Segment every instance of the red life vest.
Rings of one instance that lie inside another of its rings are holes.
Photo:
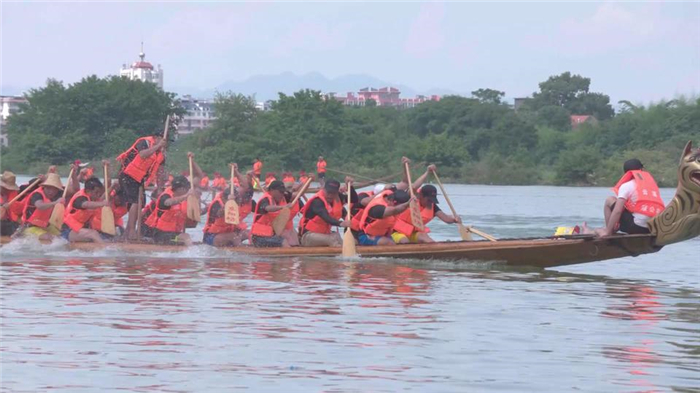
[[[353,215],[351,219],[351,229],[356,232],[360,230],[360,224],[362,216],[363,211],[365,210],[365,206],[364,206],[360,203],[356,204],[357,210]],[[363,192],[368,195],[369,198],[373,198],[374,194],[374,191],[370,191],[366,192]]]
[[[147,185],[151,183],[154,179],[160,166],[164,162],[165,157],[161,150],[159,150],[147,158],[142,158],[136,148],[138,143],[145,140],[151,148],[155,143],[155,137],[149,136],[137,139],[131,147],[117,157],[117,160],[122,162],[122,166],[130,153],[135,153],[133,160],[121,171],[128,176],[140,183],[147,177],[145,184]]]
[[[110,204],[113,212],[115,225],[120,226],[124,226],[123,218],[128,212],[126,204],[120,206],[116,206],[114,200],[110,199]],[[101,230],[101,207],[98,212],[94,216],[91,221],[90,227],[96,230]],[[116,195],[116,191],[112,190],[110,193],[111,197],[112,198]]]
[[[86,194],[84,189],[78,192],[72,197],[65,210],[63,221],[70,229],[76,232],[85,227],[94,217],[96,215],[101,212],[101,208],[85,209],[73,208],[75,202],[79,197],[83,197],[87,198],[87,201],[92,201],[90,197]]]
[[[159,206],[159,202],[162,196],[166,195],[169,199],[175,197],[171,188],[167,188],[156,200],[155,208],[146,221],[145,224],[150,227],[165,232],[182,233],[185,229],[186,213],[187,209],[186,200],[178,204],[173,205],[168,209],[161,209]]]
[[[247,227],[247,223],[244,222],[244,220],[252,211],[252,200],[247,203],[239,205],[239,223],[237,227],[238,229],[242,230],[246,230],[248,226]]]
[[[273,197],[269,193],[265,193],[256,206],[253,225],[252,223],[251,234],[254,235],[264,237],[270,237],[275,235],[272,225],[272,221],[279,215],[280,211],[271,212],[267,212],[264,214],[259,214],[259,211],[261,204],[260,202],[266,198],[269,200],[269,206],[278,206]]]
[[[225,205],[222,199],[222,193],[218,193],[215,198],[209,206],[207,212],[207,222],[203,229],[203,233],[211,233],[215,234],[224,233],[230,233],[235,231],[236,226],[230,224],[226,224],[225,219],[225,215],[215,218],[212,223],[212,209],[215,204],[220,204],[220,210],[223,210]]]
[[[417,230],[413,224],[410,209],[407,210],[398,215],[394,226],[394,230],[408,236],[412,235]],[[420,214],[424,225],[428,224],[434,217],[434,206],[427,208],[429,207],[420,206]],[[430,229],[426,226],[425,227],[424,233],[430,232]]]
[[[341,220],[343,206],[341,200],[337,197],[333,202],[333,206],[330,206],[326,199],[326,195],[325,190],[322,189],[309,199],[301,211],[301,218],[299,224],[299,233],[310,232],[324,234],[331,234],[331,226],[318,215],[310,220],[306,220],[306,213],[314,200],[320,198],[329,214],[333,218],[337,220]]]
[[[16,222],[20,222],[22,214],[23,208],[21,201],[18,200],[8,207],[5,214],[1,219]],[[19,191],[12,190],[7,193],[7,198],[0,196],[0,204],[6,203],[10,201],[18,195]]]
[[[43,199],[41,200],[45,203],[53,202],[45,195],[43,187],[40,187],[27,196],[25,201],[22,215],[25,222],[38,227],[44,228],[48,227],[50,218],[53,211],[53,209],[49,209],[41,210],[34,206],[29,204],[33,195],[37,193],[41,195]],[[33,207],[34,209],[30,216],[28,216],[28,210]]]
[[[617,195],[621,186],[629,181],[634,180],[636,185],[635,189],[637,196],[637,201],[633,202],[630,197],[625,203],[625,208],[632,213],[642,214],[651,217],[655,216],[663,211],[665,206],[660,194],[658,186],[650,173],[642,170],[631,170],[624,174],[612,189]]]
[[[392,216],[380,219],[372,218],[373,221],[369,222],[368,223],[369,213],[372,207],[377,206],[382,206],[389,207],[389,203],[385,199],[386,196],[393,194],[392,190],[386,190],[377,195],[366,207],[362,213],[360,224],[360,229],[370,236],[388,236],[392,233],[396,220],[396,216]]]
[[[259,162],[255,162],[253,166],[255,176],[260,177],[263,164],[261,161],[257,161]]]

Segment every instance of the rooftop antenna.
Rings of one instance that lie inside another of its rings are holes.
[[[143,48],[143,41],[141,41],[141,50],[139,54],[139,58],[140,57],[142,62],[144,61],[145,55]]]

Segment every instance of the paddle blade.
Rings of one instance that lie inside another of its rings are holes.
[[[458,226],[460,235],[463,241],[473,241],[473,238],[470,231],[462,224],[460,223]]]
[[[273,220],[272,225],[275,235],[280,236],[284,231],[288,221],[289,221],[291,214],[291,209],[285,208],[280,211],[278,216]]]
[[[101,232],[114,236],[116,233],[114,219],[114,214],[112,208],[108,206],[104,206],[101,211]]]
[[[357,255],[356,248],[355,239],[350,228],[347,228],[343,237],[342,252],[342,257],[353,257]]]
[[[419,204],[417,201],[411,201],[410,206],[411,218],[413,226],[419,231],[421,232],[425,231],[425,227],[421,216]]]
[[[194,195],[189,195],[187,201],[187,218],[191,220],[196,222],[200,222],[201,211],[199,198]]]
[[[65,210],[65,206],[62,204],[58,204],[54,206],[51,216],[49,220],[49,224],[58,229],[61,230],[63,223],[64,214]]]
[[[238,225],[240,221],[239,214],[239,207],[234,200],[228,200],[224,206],[225,212],[225,223],[232,225]]]

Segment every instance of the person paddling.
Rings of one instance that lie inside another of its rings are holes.
[[[145,188],[149,184],[154,180],[164,178],[164,174],[157,173],[163,170],[165,159],[165,149],[167,145],[167,141],[162,137],[162,132],[157,132],[149,136],[138,138],[131,147],[118,156],[117,160],[121,162],[122,167],[118,177],[119,182],[125,196],[126,202],[130,204],[128,219],[126,229],[126,237],[131,240],[136,238],[136,234],[135,230],[138,213],[138,202],[141,195],[141,187]]]
[[[175,242],[181,242],[188,246],[192,244],[191,238],[185,231],[185,227],[187,219],[187,199],[190,195],[194,195],[198,196],[198,192],[190,183],[186,177],[182,176],[176,176],[173,181],[171,187],[167,188],[158,196],[154,211],[150,215],[145,223],[151,228],[153,240],[157,243],[162,244],[169,244]]]
[[[319,183],[322,188],[325,183],[325,180],[327,163],[323,156],[319,156],[316,164],[317,168],[317,176]]]
[[[312,196],[301,211],[301,219],[299,223],[299,233],[301,237],[301,245],[306,247],[323,246],[329,246],[333,247],[342,245],[342,239],[339,233],[330,231],[332,226],[346,228],[350,226],[350,222],[341,219],[345,216],[344,207],[347,203],[348,194],[340,194],[341,185],[337,180],[329,179],[321,190]],[[357,196],[352,186],[348,193],[351,195],[351,203],[357,203]]]
[[[284,194],[286,190],[283,181],[275,180],[270,183],[267,191],[258,202],[256,207],[251,230],[251,238],[252,244],[256,247],[290,247],[289,242],[282,236],[275,235],[272,223],[282,209],[292,207],[287,204]]]
[[[49,173],[45,178],[40,187],[31,193],[27,198],[22,215],[25,228],[22,232],[23,235],[29,235],[37,237],[41,240],[51,240],[56,236],[60,236],[60,229],[49,225],[49,220],[55,205],[65,203],[65,199],[60,195],[64,188],[60,178],[57,173]]]
[[[604,207],[605,227],[596,229],[590,229],[584,221],[582,228],[582,234],[595,234],[601,237],[609,236],[619,231],[629,234],[646,234],[651,233],[646,223],[664,210],[665,206],[660,194],[658,186],[651,174],[645,170],[641,161],[635,158],[627,161],[623,164],[623,175],[612,189],[616,196],[610,196],[605,201]]]
[[[105,199],[101,199],[105,192],[105,188],[100,180],[95,177],[90,177],[85,182],[85,188],[73,195],[64,212],[63,225],[61,229],[61,236],[70,242],[88,242],[103,243],[103,239],[95,229],[90,228],[90,224],[95,215],[100,215],[101,208],[108,205]]]
[[[6,236],[10,236],[18,229],[21,222],[22,211],[23,207],[21,201],[16,201],[10,205],[6,205],[20,194],[19,188],[16,183],[16,178],[15,174],[9,171],[4,171],[0,180],[0,203],[3,208],[3,214],[0,218],[0,235]]]
[[[232,195],[229,187],[218,193],[209,206],[207,212],[207,220],[203,230],[204,234],[203,239],[204,243],[218,247],[231,246],[239,246],[248,236],[247,226],[242,222],[251,211],[251,205],[249,200],[247,204],[241,196],[243,194],[248,194],[249,182],[245,177],[238,172],[237,166],[233,164],[234,177],[239,179],[239,184],[244,185],[240,187],[234,187],[234,192]],[[227,224],[225,220],[225,200],[235,200],[239,208],[239,224]]]
[[[437,190],[434,185],[424,185],[416,190],[420,209],[420,213],[423,224],[427,225],[435,216],[444,222],[450,224],[457,223],[461,223],[461,219],[445,213],[438,207]],[[427,234],[431,231],[426,226],[424,231],[420,231],[413,225],[410,211],[407,210],[397,216],[392,237],[395,243],[430,243],[435,241]]]
[[[358,234],[358,241],[360,245],[395,245],[395,242],[391,236],[397,216],[408,209],[411,201],[409,194],[403,190],[394,190],[389,189],[382,192],[375,196],[363,211],[360,221],[360,231]]]

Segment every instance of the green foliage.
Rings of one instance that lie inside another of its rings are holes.
[[[619,179],[622,163],[633,156],[639,158],[654,175],[660,185],[675,186],[678,152],[690,138],[700,143],[700,100],[680,98],[643,107],[626,102],[622,111],[615,116],[606,95],[589,92],[590,79],[564,72],[540,84],[540,90],[516,112],[502,102],[503,92],[484,88],[472,92],[473,97],[448,96],[405,110],[369,104],[364,107],[346,107],[335,100],[325,100],[318,91],[302,90],[290,95],[281,94],[270,111],[257,111],[254,98],[230,92],[216,95],[214,108],[217,118],[209,129],[179,139],[168,147],[167,169],[177,172],[187,169],[187,151],[194,151],[196,160],[206,172],[228,172],[228,163],[237,162],[241,168],[250,169],[255,158],[263,159],[265,172],[297,171],[303,169],[314,173],[316,158],[322,154],[328,161],[329,167],[371,177],[378,177],[400,171],[400,158],[407,155],[416,163],[436,163],[444,180],[489,184],[557,184],[610,186]],[[124,150],[139,136],[159,130],[167,113],[180,114],[183,109],[172,109],[177,103],[173,95],[162,92],[150,84],[116,78],[89,78],[70,86],[50,80],[45,87],[29,92],[29,104],[20,115],[11,116],[8,128],[11,147],[1,149],[3,167],[23,174],[49,164],[64,164],[78,158],[88,160],[112,157]],[[571,130],[570,114],[595,114],[600,124],[585,124]]]
[[[31,90],[26,96],[29,104],[24,106],[21,113],[12,116],[8,119],[7,132],[12,145],[3,155],[3,165],[20,170],[38,161],[54,164],[64,164],[75,159],[92,160],[114,157],[126,148],[138,136],[150,134],[162,128],[166,115],[178,115],[183,111],[175,106],[174,95],[160,91],[155,85],[118,77],[100,78],[91,76],[67,87],[57,80],[48,80],[45,87]]]

